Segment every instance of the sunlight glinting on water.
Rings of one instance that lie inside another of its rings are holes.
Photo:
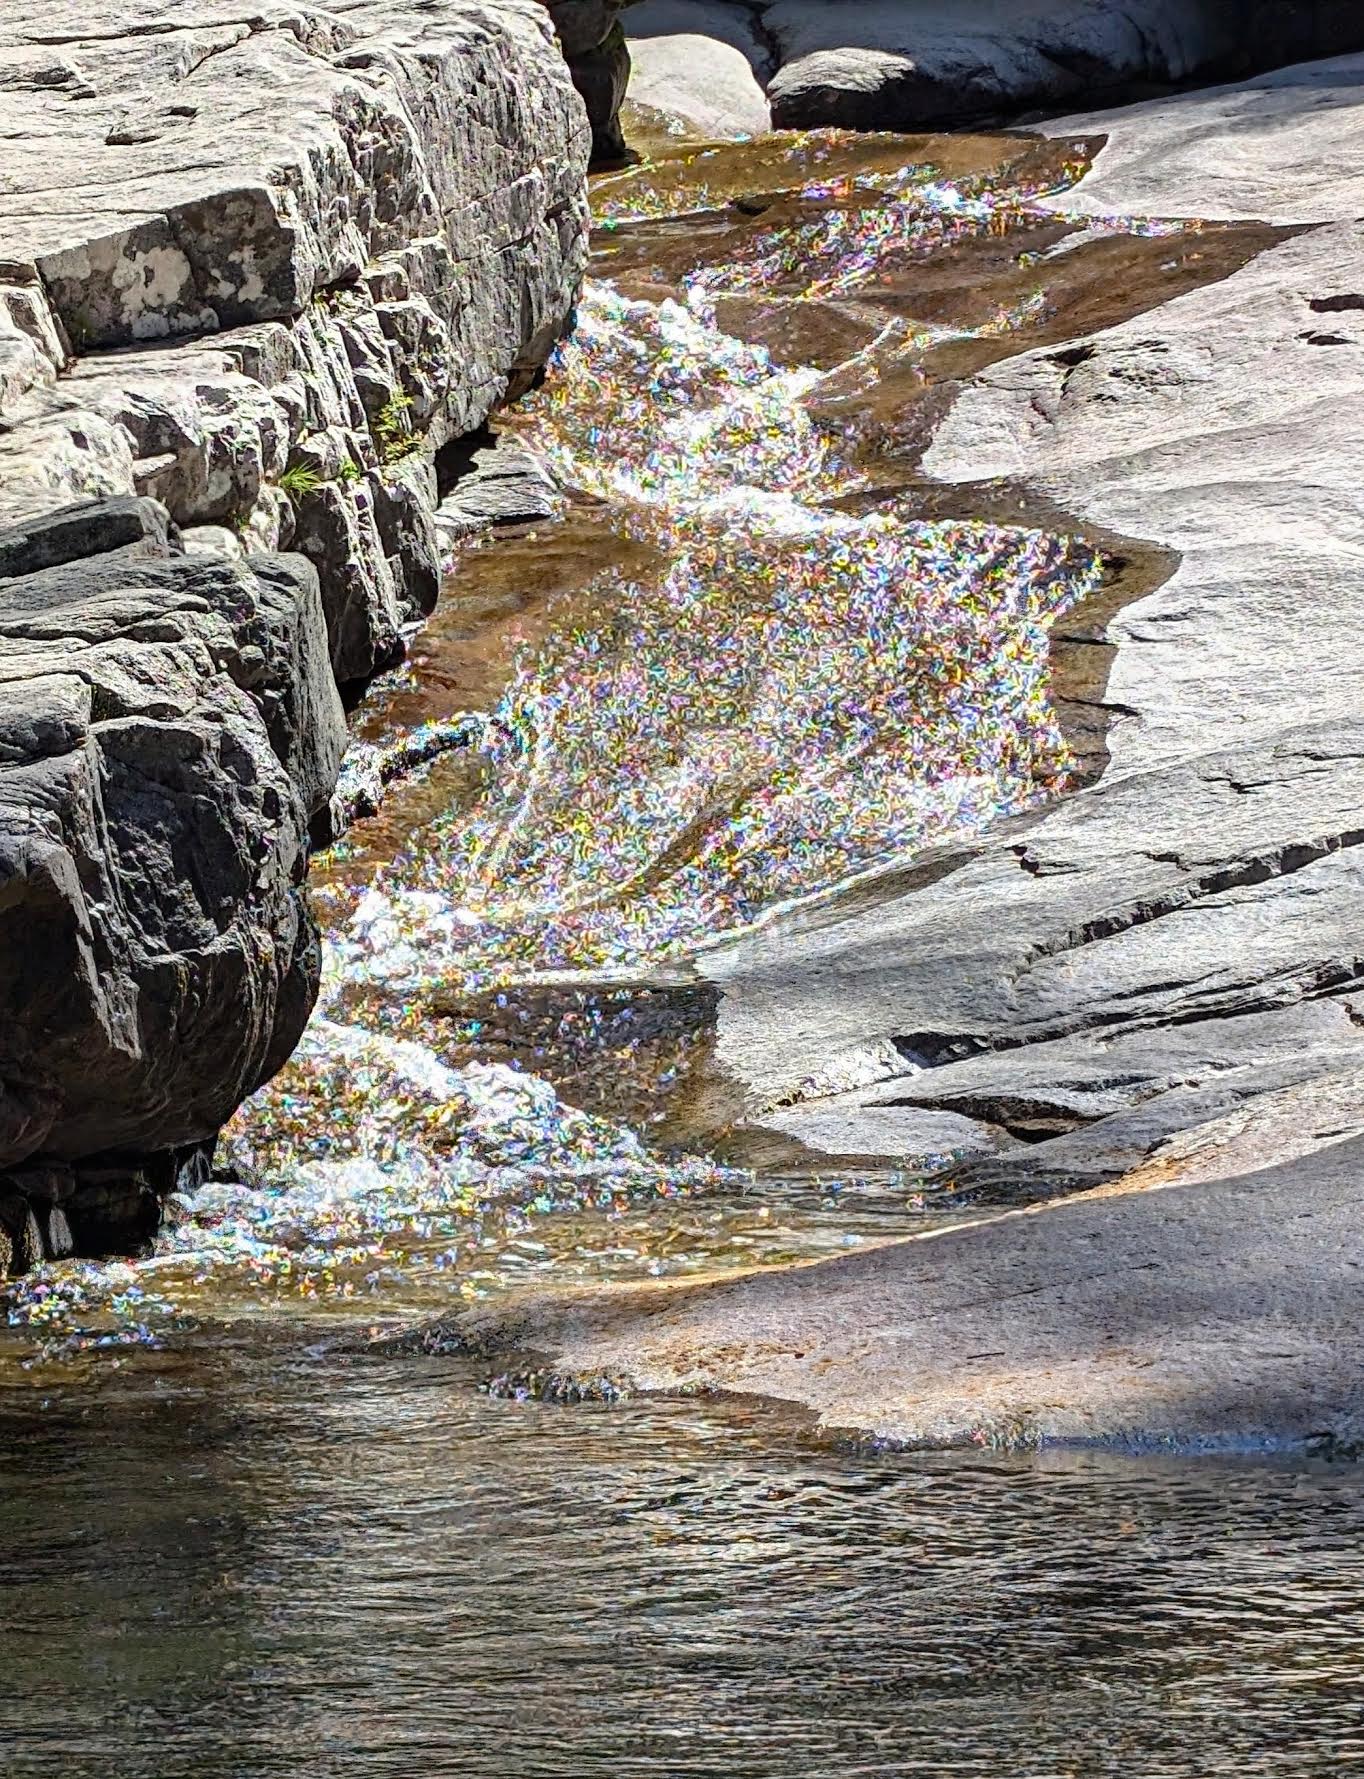
[[[806,302],[864,286],[887,256],[1011,226],[1033,194],[973,194],[911,170],[809,184],[806,195],[849,197],[861,185],[877,200],[757,234],[734,260],[704,268],[681,300],[638,301],[591,282],[544,387],[518,413],[516,429],[568,492],[607,504],[609,524],[650,544],[665,568],[642,581],[605,574],[583,607],[523,659],[481,730],[486,789],[471,807],[450,809],[379,871],[328,944],[323,1002],[299,1053],[229,1126],[223,1153],[236,1178],[178,1206],[150,1261],[43,1267],[11,1291],[8,1317],[52,1353],[157,1340],[200,1314],[244,1313],[286,1301],[404,1307],[433,1289],[469,1291],[472,1263],[546,1212],[652,1203],[733,1180],[707,1162],[657,1160],[627,1128],[566,1106],[546,1081],[502,1065],[446,1066],[432,1000],[563,971],[626,972],[690,953],[882,862],[1028,807],[1061,785],[1068,760],[1047,696],[1047,627],[1101,579],[1093,549],[1040,531],[971,521],[915,522],[883,509],[858,516],[830,504],[862,487],[852,438],[817,420],[810,404],[828,378],[727,335],[715,320],[718,296],[765,289],[804,266]],[[861,357],[865,379],[942,335],[890,321]],[[1041,295],[974,331],[1010,331],[1027,319]]]

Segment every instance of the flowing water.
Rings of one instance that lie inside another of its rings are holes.
[[[176,1204],[150,1257],[48,1266],[13,1285],[0,1355],[0,1599],[13,1668],[0,1710],[6,1775],[452,1774],[1173,1774],[1329,1772],[1359,1757],[1363,1494],[1351,1471],[925,1458],[836,1450],[779,1410],[730,1403],[537,1402],[532,1380],[359,1352],[369,1330],[537,1282],[691,1276],[817,1257],[950,1219],[950,1155],[896,1156],[856,1173],[816,1155],[740,1167],[743,1103],[712,1066],[713,994],[690,968],[699,951],[860,881],[871,909],[886,869],[1101,772],[1102,617],[1163,572],[1154,552],[1087,532],[1008,485],[934,488],[917,459],[956,381],[1021,348],[1069,339],[1227,272],[1267,242],[1265,228],[1066,218],[1063,199],[1092,145],[1022,139],[822,136],[680,151],[597,184],[597,252],[572,339],[504,427],[554,476],[557,513],[460,547],[438,615],[356,718],[358,784],[395,783],[313,874],[327,939],[323,1000],[298,1056],[232,1123],[214,1183]]]

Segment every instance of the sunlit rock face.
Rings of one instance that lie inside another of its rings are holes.
[[[0,829],[0,1214],[13,1266],[107,1237],[116,1201],[144,1207],[296,1043],[318,986],[317,934],[300,898],[309,827],[329,798],[344,735],[338,692],[402,657],[407,629],[434,604],[440,577],[435,456],[535,374],[567,320],[586,257],[587,121],[544,10],[532,0],[255,8],[61,4],[0,20],[0,130],[8,146],[0,215],[0,627],[5,643]],[[80,1166],[99,1156],[100,1216],[82,1226]]]

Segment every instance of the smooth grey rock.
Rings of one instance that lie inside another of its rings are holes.
[[[891,1165],[930,1171],[967,1156],[1013,1154],[1017,1148],[1002,1131],[991,1129],[985,1121],[946,1109],[928,1108],[890,1099],[870,1100],[858,1095],[773,1109],[756,1119],[751,1127],[796,1139],[806,1150],[832,1157],[864,1157]]]
[[[1350,287],[1364,236],[1352,223],[1292,239],[1226,280],[1073,347],[1030,353],[989,370],[962,391],[924,459],[928,472],[949,479],[1018,476],[1076,515],[1181,552],[1175,576],[1112,623],[1110,767],[1101,783],[1035,818],[1005,826],[944,860],[936,880],[888,898],[873,919],[830,903],[806,919],[703,957],[703,972],[721,987],[719,1058],[747,1086],[756,1110],[793,1095],[809,1099],[978,1054],[1090,1032],[1113,1036],[1284,1007],[1347,988],[1364,973],[1364,932],[1357,910],[1364,850],[1364,696],[1357,676],[1339,669],[1364,647],[1355,562],[1364,516],[1356,465],[1364,448],[1364,353],[1314,346],[1315,301]]]
[[[1064,106],[1098,93],[1120,102],[1139,87],[1182,82],[1198,75],[1224,77],[1364,46],[1364,21],[1349,7],[1317,7],[1308,12],[1286,0],[1266,0],[1248,6],[1239,0],[975,0],[946,5],[938,0],[778,0],[762,10],[764,29],[775,41],[779,66],[768,87],[774,120],[779,127],[841,126],[851,128],[917,130]]]
[[[715,1387],[800,1402],[828,1425],[921,1444],[1088,1442],[1200,1449],[1364,1450],[1364,1378],[1356,1339],[1364,1169],[1364,685],[1354,667],[1364,651],[1358,565],[1364,530],[1364,337],[1357,325],[1363,228],[1351,218],[1284,241],[1229,278],[1097,335],[1002,362],[962,386],[923,459],[925,473],[955,483],[1007,477],[1084,521],[1173,550],[1180,563],[1167,583],[1111,621],[1109,771],[1070,800],[890,873],[878,908],[868,885],[699,958],[701,973],[720,988],[717,1057],[748,1090],[753,1123],[828,1118],[840,1133],[921,1108],[1010,1131],[1026,1148],[962,1163],[956,1180],[1039,1195],[1107,1179],[1096,1192],[813,1266],[707,1285],[513,1299],[415,1335],[415,1345],[532,1350],[563,1371],[623,1376],[646,1388]],[[1353,116],[1303,74],[1300,113],[1195,93],[1143,111],[1114,132],[1114,180],[1136,165],[1157,214],[1161,127],[1171,131],[1173,180],[1186,191],[1193,116],[1208,124],[1199,154],[1223,170],[1219,203],[1278,215],[1272,169],[1292,164],[1298,213],[1334,206],[1364,175],[1364,143]],[[1323,150],[1310,165],[1281,142],[1293,117]]]
[[[1041,126],[1048,135],[1101,134],[1107,139],[1098,165],[1077,191],[1056,200],[1069,209],[1211,220],[1257,218],[1285,224],[1322,223],[1364,215],[1360,138],[1364,131],[1364,56],[1348,55],[1276,69],[1255,80],[1152,101],[1118,110],[1067,117]],[[1221,141],[1224,151],[1209,153],[1209,140]]]
[[[1364,1377],[1357,1340],[1360,1265],[1364,1264],[1364,1142],[1358,1117],[1341,1132],[1340,1097],[1359,1105],[1364,1083],[1357,1072],[1314,1098],[1302,1091],[1281,1111],[1296,1123],[1296,1153],[1249,1170],[1203,1178],[1115,1196],[1083,1196],[803,1267],[754,1273],[729,1282],[517,1297],[474,1309],[399,1339],[408,1349],[530,1354],[569,1375],[611,1376],[643,1389],[715,1388],[789,1401],[813,1411],[821,1425],[911,1446],[1032,1448],[1061,1444],[1192,1451],[1287,1451],[1357,1455],[1364,1447]]]
[[[710,138],[744,137],[767,130],[772,123],[762,81],[769,64],[769,52],[756,30],[754,9],[724,0],[640,0],[623,15],[632,64],[627,98]]]

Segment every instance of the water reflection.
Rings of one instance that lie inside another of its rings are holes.
[[[569,1409],[480,1398],[450,1365],[227,1352],[147,1378],[118,1373],[96,1395],[52,1396],[46,1409],[0,1396],[0,1603],[9,1668],[0,1708],[6,1779],[292,1779],[299,1771],[363,1779],[612,1779],[932,1774],[962,1779],[1175,1779],[1336,1773],[1364,1756],[1360,1670],[1364,1639],[1364,1486],[1356,1472],[1188,1464],[880,1458],[825,1451],[776,1412],[683,1401]]]

